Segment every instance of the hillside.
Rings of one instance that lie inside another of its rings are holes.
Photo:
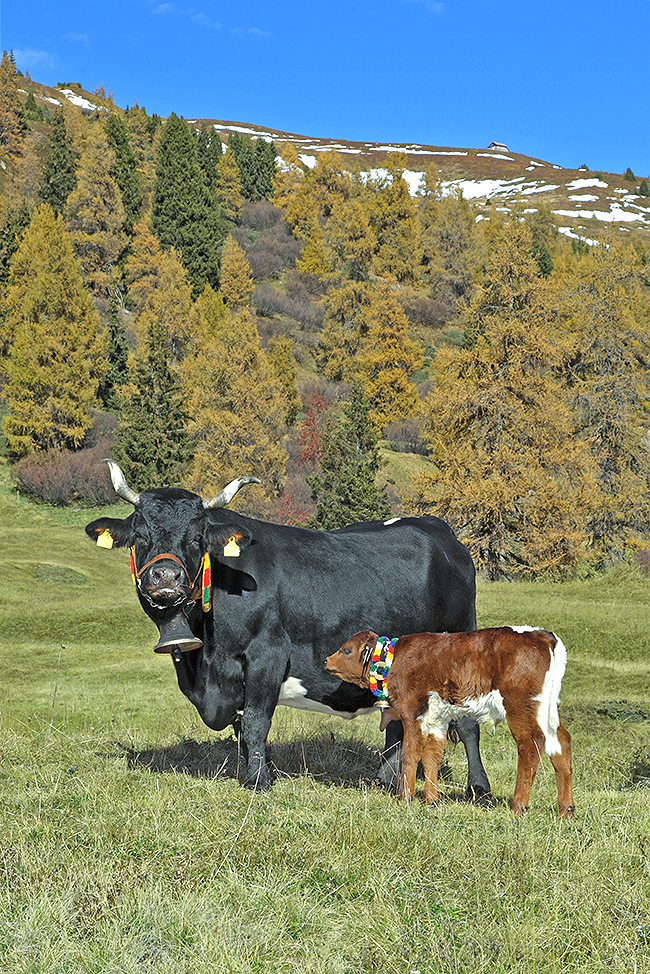
[[[303,165],[314,167],[318,153],[333,150],[350,157],[350,170],[370,173],[381,169],[389,153],[399,152],[406,154],[409,169],[404,173],[413,196],[417,191],[424,165],[433,163],[437,166],[446,191],[461,190],[465,198],[473,200],[479,211],[478,218],[488,219],[492,208],[508,211],[517,206],[526,213],[535,212],[537,200],[549,206],[557,218],[560,232],[570,238],[597,239],[605,227],[615,227],[626,233],[636,231],[645,236],[650,233],[650,197],[639,194],[644,178],[587,169],[568,169],[525,153],[513,151],[499,142],[487,147],[459,147],[350,141],[302,135],[266,128],[259,124],[212,118],[197,119],[190,123],[212,125],[225,141],[234,132],[295,145]],[[22,87],[51,104],[60,104],[65,97],[85,113],[101,110],[107,105],[106,99],[86,91],[78,84],[50,88],[29,80]],[[184,105],[178,104],[177,113],[183,115]]]

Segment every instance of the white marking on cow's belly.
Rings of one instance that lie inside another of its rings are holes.
[[[506,719],[506,715],[501,694],[498,690],[494,690],[486,695],[478,698],[468,698],[459,705],[455,705],[442,699],[436,691],[430,691],[427,711],[418,718],[421,724],[422,734],[427,735],[432,734],[441,739],[445,737],[449,723],[453,720],[463,716],[469,716],[481,723],[491,721],[495,724]]]
[[[290,676],[281,686],[277,703],[280,705],[338,716],[347,719],[352,719],[358,716],[371,713],[375,710],[374,706],[360,709],[354,712],[341,711],[335,710],[327,705],[311,699],[307,697],[308,690],[299,679]]]

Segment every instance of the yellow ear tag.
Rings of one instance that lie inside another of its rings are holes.
[[[109,530],[110,529],[104,529],[98,536],[96,542],[97,546],[103,547],[109,549],[113,547],[114,542]]]
[[[231,536],[228,541],[223,550],[223,555],[229,557],[239,557],[240,553],[240,548],[237,543],[234,537]]]

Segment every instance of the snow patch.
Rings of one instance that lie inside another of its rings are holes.
[[[599,188],[608,188],[608,184],[601,179],[593,178],[585,179],[587,178],[578,178],[566,184],[566,188],[569,190],[573,190],[598,187]]]

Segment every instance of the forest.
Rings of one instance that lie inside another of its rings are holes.
[[[406,156],[391,151],[375,175],[363,172],[353,156],[321,151],[312,169],[301,162],[294,145],[231,132],[226,142],[212,129],[175,115],[163,120],[137,105],[122,110],[102,91],[95,92],[99,110],[84,113],[63,96],[57,106],[35,95],[6,51],[0,66],[0,386],[4,456],[17,490],[53,505],[114,503],[103,456],[116,458],[134,489],[175,483],[208,495],[243,473],[259,477],[263,484],[233,504],[246,513],[287,524],[330,529],[363,519],[432,512],[448,521],[471,551],[480,572],[489,579],[578,574],[636,558],[650,565],[650,277],[647,238],[639,233],[605,229],[591,242],[561,236],[550,207],[493,209],[488,219],[459,193],[447,192],[431,164],[415,197],[405,180]]]

